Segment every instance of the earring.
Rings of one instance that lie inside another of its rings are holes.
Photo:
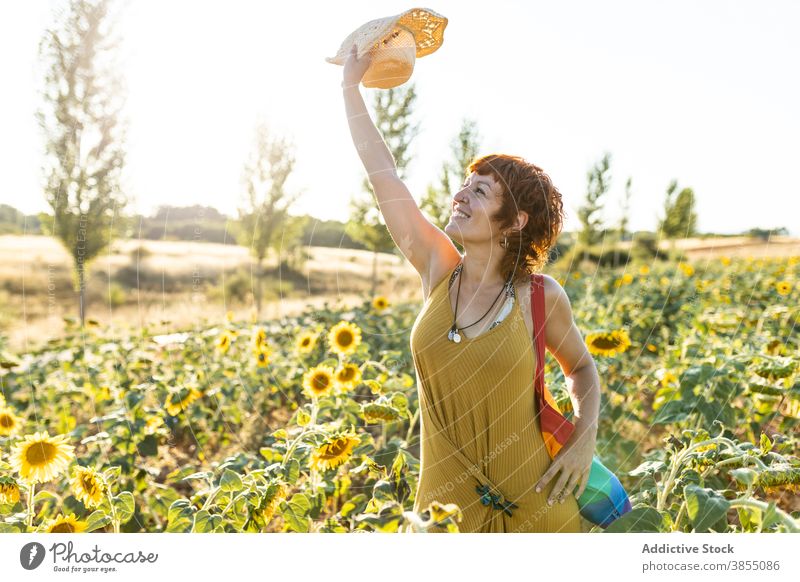
[[[502,245],[503,248],[507,248],[507,235],[504,234],[504,241]]]

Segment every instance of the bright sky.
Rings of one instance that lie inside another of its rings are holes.
[[[418,200],[435,177],[464,116],[476,118],[483,138],[481,154],[501,152],[522,156],[547,170],[565,197],[568,231],[577,227],[577,209],[585,195],[587,170],[608,150],[612,155],[612,187],[604,217],[614,222],[627,176],[634,178],[630,228],[653,229],[666,187],[672,178],[696,191],[701,231],[737,232],[747,228],[786,226],[797,236],[800,199],[796,170],[800,152],[800,77],[798,73],[800,3],[792,1],[736,2],[730,0],[495,2],[440,0],[426,6],[449,18],[441,49],[417,61],[414,74],[419,96],[416,114],[422,130],[415,142],[407,183]],[[131,2],[123,12],[124,56],[130,126],[125,183],[138,211],[148,213],[158,204],[207,204],[233,215],[242,191],[240,176],[259,117],[295,142],[296,172],[287,185],[304,192],[293,212],[344,220],[351,193],[358,192],[364,172],[350,137],[340,87],[342,68],[325,62],[354,28],[369,20],[399,13],[416,4],[383,0],[336,2],[297,2],[165,0]],[[30,213],[46,209],[39,184],[42,144],[33,115],[38,103],[37,45],[58,0],[18,1],[0,3],[0,51],[4,83],[0,96],[0,200]],[[361,89],[367,100],[373,90]]]

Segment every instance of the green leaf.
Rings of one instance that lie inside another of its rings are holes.
[[[383,502],[391,502],[395,500],[395,488],[389,480],[382,479],[377,481],[373,487],[373,496],[376,501]]]
[[[358,494],[351,498],[342,505],[340,512],[343,518],[347,518],[356,513],[362,512],[366,506],[368,499],[365,494]]]
[[[85,532],[91,532],[106,526],[112,522],[112,518],[103,511],[97,510],[92,513],[87,519],[87,526]]]
[[[686,419],[688,415],[684,401],[679,400],[675,400],[666,403],[660,408],[652,420],[653,424],[665,424],[678,422]]]
[[[705,382],[714,376],[716,369],[714,366],[708,363],[702,363],[701,365],[688,368],[681,376],[680,381],[681,391],[684,392],[684,390],[693,388],[698,385]]]
[[[761,433],[760,440],[760,449],[763,455],[772,450],[773,444],[774,444],[766,434]]]
[[[156,435],[148,435],[138,444],[138,451],[140,455],[145,456],[157,456],[158,452],[158,440]]]
[[[192,526],[195,510],[188,499],[178,499],[171,504],[168,513],[168,525],[165,531],[170,533],[185,532],[189,532]]]
[[[210,514],[207,510],[199,510],[194,516],[194,522],[192,531],[198,533],[208,533],[213,532],[222,521],[222,516]]]
[[[296,494],[287,502],[282,502],[283,510],[282,515],[293,531],[304,533],[309,532],[311,520],[307,516],[310,509],[311,505],[307,497],[301,493]]]
[[[628,473],[629,476],[636,476],[651,475],[662,471],[666,468],[666,464],[661,461],[646,461],[633,470]]]
[[[762,531],[767,529],[774,524],[779,522],[780,520],[779,516],[776,510],[776,505],[775,501],[770,501],[767,508],[764,512],[761,525]]]
[[[662,530],[663,519],[661,514],[653,507],[647,506],[633,509],[612,522],[605,531],[609,533],[640,532],[658,532]]]
[[[104,478],[111,484],[116,481],[119,477],[121,473],[121,466],[117,465],[111,467],[103,472]]]
[[[296,483],[299,477],[300,471],[300,466],[299,462],[295,459],[290,459],[285,466],[285,472],[284,476],[286,481],[289,483]]]
[[[233,492],[240,491],[243,487],[242,480],[238,474],[230,469],[226,469],[223,474],[220,480],[220,490],[228,492]]]
[[[688,514],[694,526],[696,532],[705,532],[712,528],[716,531],[724,531],[727,522],[726,515],[731,503],[712,489],[704,488],[689,483],[684,489],[684,494],[687,504]]]
[[[205,471],[201,472],[197,472],[182,478],[181,481],[184,481],[196,479],[205,479],[203,480],[209,479],[213,476],[213,472],[209,471]]]
[[[135,501],[132,493],[128,491],[124,491],[117,496],[113,496],[112,500],[117,517],[121,524],[127,522],[132,516],[135,510]]]
[[[49,499],[58,500],[58,496],[51,492],[46,490],[42,490],[35,494],[33,501],[34,505],[35,505],[41,502]]]
[[[394,392],[391,397],[391,405],[395,408],[401,411],[407,410],[408,406],[408,400],[406,396],[402,393],[398,392]]]
[[[305,409],[305,407],[300,407],[296,413],[296,421],[299,426],[307,426],[310,422],[311,416]]]
[[[749,468],[739,468],[729,472],[730,476],[734,478],[738,482],[744,485],[749,486],[755,483],[758,475],[757,472]]]

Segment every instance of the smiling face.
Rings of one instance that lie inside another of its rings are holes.
[[[492,218],[500,209],[502,201],[500,184],[496,181],[492,175],[482,175],[472,172],[467,178],[461,188],[455,195],[451,201],[452,214],[444,230],[449,235],[463,246],[465,242],[488,242],[502,238],[499,225]]]

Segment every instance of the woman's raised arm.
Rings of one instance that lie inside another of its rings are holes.
[[[358,59],[354,45],[344,66],[344,76],[342,85],[348,122],[353,142],[366,171],[385,223],[396,245],[417,271],[425,284],[429,279],[432,262],[439,257],[449,257],[458,252],[449,237],[424,216],[407,187],[398,176],[394,159],[378,130],[370,117],[359,89],[360,82],[371,61],[369,53]]]

